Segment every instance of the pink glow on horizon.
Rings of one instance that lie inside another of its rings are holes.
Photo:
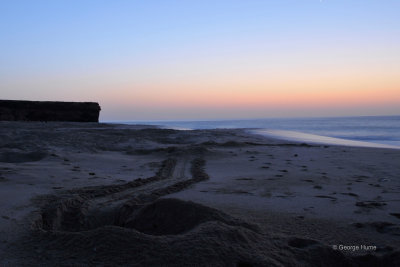
[[[400,87],[393,83],[391,84],[385,83],[380,88],[379,83],[375,84],[369,80],[368,83],[357,84],[351,86],[333,82],[325,86],[321,84],[309,82],[301,86],[295,85],[291,88],[287,85],[272,84],[264,86],[260,85],[251,87],[251,83],[248,87],[228,86],[210,86],[203,90],[199,87],[186,85],[166,86],[162,87],[145,85],[141,87],[128,87],[106,92],[98,97],[100,97],[115,105],[143,107],[150,106],[157,106],[163,108],[186,108],[201,107],[205,108],[209,107],[250,108],[257,108],[266,106],[280,108],[314,108],[351,106],[366,107],[370,105],[383,105],[400,103]],[[333,88],[345,88],[337,91]]]

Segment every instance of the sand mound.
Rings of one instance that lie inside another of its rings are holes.
[[[121,205],[115,207],[111,209],[92,209],[90,202],[79,196],[78,197],[51,201],[50,203],[43,208],[40,218],[35,223],[36,227],[49,231],[79,232],[111,225],[135,229],[141,232],[152,235],[173,235],[185,233],[193,229],[197,226],[205,222],[212,221],[216,221],[231,225],[240,225],[255,230],[257,227],[238,220],[218,210],[192,202],[175,199],[160,199],[146,205],[137,205],[130,210],[130,214],[125,213],[121,217],[121,211],[126,211],[126,209],[121,209]]]
[[[278,238],[265,233],[254,231],[243,224],[230,222],[232,218],[216,210],[193,203],[172,199],[163,199],[142,208],[135,216],[134,226],[138,229],[107,225],[86,231],[71,232],[63,231],[53,231],[37,232],[32,238],[23,240],[20,245],[26,248],[27,253],[33,247],[36,254],[26,256],[32,264],[46,264],[50,265],[62,262],[61,266],[73,266],[77,265],[88,266],[191,266],[195,263],[196,266],[398,266],[400,257],[398,252],[381,255],[369,255],[356,257],[344,254],[314,240],[301,238]],[[197,219],[193,220],[183,214],[186,212],[193,213]],[[182,223],[192,223],[191,227],[186,227]],[[176,211],[163,210],[176,207]],[[155,222],[159,223],[158,227],[153,227]],[[194,213],[205,213],[201,216]],[[165,222],[161,218],[165,215]],[[161,235],[167,233],[180,233]],[[182,207],[182,213],[178,212]],[[178,226],[173,225],[178,222]]]
[[[38,152],[30,152],[26,153],[18,152],[4,152],[0,154],[0,162],[9,163],[19,163],[28,162],[39,161],[46,157],[48,153],[44,152],[36,151]]]
[[[136,230],[113,226],[105,226],[94,230],[78,232],[50,232],[36,235],[34,239],[22,244],[28,247],[39,247],[35,255],[29,256],[32,263],[36,260],[42,264],[52,262],[63,263],[62,267],[79,264],[84,266],[88,265],[101,266],[193,266],[194,262],[196,266],[277,266],[279,262],[266,256],[266,249],[272,245],[264,241],[261,235],[243,227],[227,225],[216,221],[201,224],[197,228],[182,235],[162,236],[147,235]]]
[[[215,209],[195,203],[187,201],[183,201],[178,199],[160,199],[140,209],[133,218],[129,219],[124,225],[125,227],[132,228],[144,233],[154,235],[174,235],[188,232],[200,224],[209,221],[218,221],[232,225],[238,225],[239,223],[229,216]]]
[[[53,263],[62,261],[65,266],[80,264],[84,265],[153,266],[189,266],[195,263],[199,266],[397,266],[400,262],[399,252],[392,251],[361,256],[347,255],[315,240],[298,237],[277,237],[262,231],[256,226],[207,206],[177,199],[158,199],[147,204],[133,204],[128,215],[122,207],[126,204],[117,205],[112,209],[91,209],[91,202],[81,196],[64,200],[48,199],[52,204],[42,210],[41,218],[37,224],[39,230],[33,236],[22,241],[21,246],[27,248],[36,247],[35,255],[27,255],[33,264]]]
[[[96,214],[91,211],[90,203],[83,198],[77,197],[57,201],[51,200],[52,204],[43,209],[39,220],[36,225],[40,231],[36,231],[32,239],[28,239],[23,245],[39,247],[37,255],[30,256],[33,260],[54,262],[61,260],[67,265],[78,262],[91,265],[97,263],[130,266],[178,266],[191,265],[194,261],[201,266],[235,266],[276,265],[275,260],[264,256],[266,244],[262,245],[266,240],[258,230],[258,227],[232,217],[218,210],[192,202],[175,199],[159,199],[133,211],[126,221],[117,220],[120,207],[115,207],[112,212],[102,210]],[[105,216],[109,219],[102,220],[103,224],[98,224]],[[91,223],[97,227],[88,228]]]

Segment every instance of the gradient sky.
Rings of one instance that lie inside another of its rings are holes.
[[[311,116],[400,115],[400,1],[370,0],[244,0],[182,1],[64,0],[34,1],[0,0],[0,99],[77,101],[98,101],[102,107],[101,120],[218,119]]]

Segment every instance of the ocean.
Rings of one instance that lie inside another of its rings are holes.
[[[329,143],[346,144],[346,140],[361,142],[366,146],[369,144],[381,144],[400,148],[400,116],[363,116],[359,117],[340,117],[318,118],[277,118],[255,119],[227,120],[193,121],[114,121],[114,123],[158,125],[164,128],[169,128],[186,130],[201,129],[226,129],[239,128],[260,129],[257,133],[288,140],[306,141],[320,143]],[[349,145],[356,145],[356,142],[350,142]]]

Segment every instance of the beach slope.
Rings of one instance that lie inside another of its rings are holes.
[[[50,123],[26,122],[0,122],[0,266],[73,265],[94,266],[340,266],[400,266],[400,178],[400,150],[393,149],[324,145],[284,141],[251,134],[242,129],[181,131],[141,125],[54,122]]]

